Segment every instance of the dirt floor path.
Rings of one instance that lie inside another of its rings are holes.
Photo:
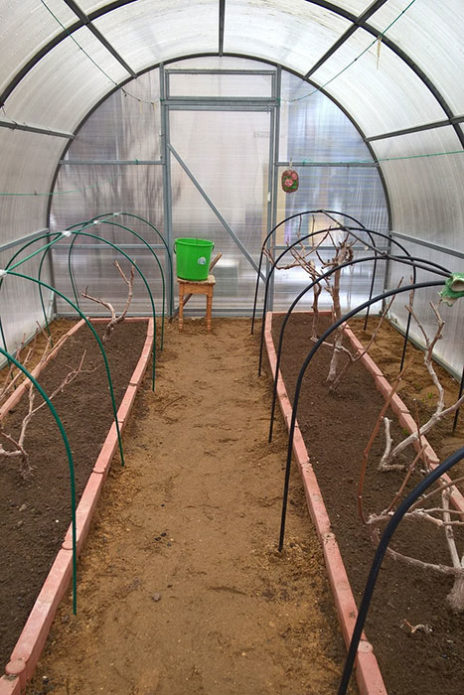
[[[94,695],[99,692],[129,695],[334,695],[345,656],[324,572],[321,551],[305,509],[304,498],[297,474],[293,474],[286,549],[281,555],[276,551],[286,442],[280,422],[272,445],[267,444],[270,380],[257,377],[257,339],[249,335],[250,320],[215,319],[212,334],[206,334],[203,320],[188,321],[182,334],[174,323],[168,327],[164,351],[159,358],[156,394],[151,393],[147,378],[124,438],[126,465],[123,470],[115,459],[93,529],[79,563],[78,615],[73,618],[69,600],[61,606],[42,660],[27,694]]]

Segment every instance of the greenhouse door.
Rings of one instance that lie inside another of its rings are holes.
[[[215,246],[213,254],[222,253],[222,258],[215,268],[216,284],[213,309],[220,313],[249,313],[251,309],[258,262],[262,241],[269,228],[271,212],[275,102],[270,98],[234,99],[199,97],[168,97],[166,101],[167,167],[169,190],[167,211],[172,245],[177,237],[195,237],[213,240]],[[209,78],[221,81],[222,74],[213,74]],[[256,74],[252,73],[251,79],[256,79]],[[206,74],[200,73],[204,81]],[[192,80],[193,71],[188,76]]]

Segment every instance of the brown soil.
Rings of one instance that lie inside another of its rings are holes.
[[[28,693],[36,695],[52,691],[58,695],[94,695],[99,692],[127,695],[269,695],[334,695],[345,655],[323,566],[322,553],[308,517],[300,481],[296,476],[291,485],[291,514],[285,552],[276,552],[280,514],[282,475],[286,437],[279,423],[273,445],[267,445],[268,410],[270,401],[270,379],[257,377],[257,338],[249,336],[249,320],[214,319],[212,334],[206,334],[203,321],[187,321],[181,334],[174,323],[168,327],[164,350],[158,361],[157,393],[153,394],[147,378],[124,436],[126,468],[113,464],[91,534],[79,562],[78,615],[73,617],[69,600],[61,606],[35,679],[28,687]]]
[[[68,463],[63,442],[48,408],[44,406],[32,419],[27,429],[25,448],[29,455],[32,472],[24,479],[18,458],[2,458],[0,469],[1,502],[0,507],[0,666],[4,667],[60,546],[70,521],[70,488]],[[84,326],[76,336],[69,339],[38,380],[47,393],[51,393],[61,382],[65,375],[77,367],[85,349],[86,355],[82,372],[53,402],[67,433],[74,459],[77,499],[81,494],[112,421],[112,412],[107,379],[101,355],[94,337]],[[136,364],[146,335],[146,322],[134,324],[124,324],[106,345],[116,400],[119,403]],[[3,430],[13,436],[18,433],[25,414],[25,404],[21,403],[3,420]],[[55,340],[70,328],[73,323],[61,320],[52,327]],[[28,368],[33,366],[46,343],[40,335]],[[41,398],[37,395],[35,404],[39,405]],[[12,448],[7,443],[2,442],[7,450]]]
[[[173,323],[167,331],[166,346],[158,361],[157,393],[153,394],[147,378],[124,436],[126,467],[122,470],[116,458],[100,504],[97,519],[79,563],[78,615],[73,617],[69,600],[61,606],[36,677],[28,688],[28,694],[90,695],[99,692],[144,695],[256,695],[274,693],[297,695],[334,695],[345,659],[318,543],[309,521],[298,475],[292,475],[286,542],[282,556],[276,552],[286,437],[278,418],[273,444],[267,445],[270,379],[256,377],[257,340],[249,336],[249,321],[215,319],[211,335],[205,334],[203,321],[188,321],[182,334]],[[430,695],[438,690],[451,695],[461,693],[463,619],[450,614],[443,603],[450,582],[386,560],[368,619],[367,634],[375,645],[390,695]],[[362,591],[373,549],[353,510],[359,447],[352,446],[358,437],[364,447],[366,433],[357,434],[357,427],[375,419],[381,403],[368,375],[354,368],[337,397],[329,397],[323,383],[326,365],[312,366],[298,415],[329,506],[333,504],[331,516],[357,597]],[[308,351],[307,334],[298,317],[286,344],[287,372]],[[387,479],[399,480],[393,475],[369,478],[365,505],[369,510],[388,498]],[[390,353],[400,336],[386,328],[373,357],[396,374]],[[435,535],[428,529],[427,539],[413,540],[416,553],[434,561],[441,559]],[[449,441],[449,424],[442,439],[433,442],[439,453],[463,442],[461,431]],[[402,619],[431,625],[434,632],[409,634],[400,627]],[[418,371],[414,378],[428,404],[430,388]],[[404,550],[415,528],[394,537]]]
[[[454,695],[462,694],[462,676],[464,665],[464,618],[451,613],[444,602],[451,587],[451,580],[386,558],[380,573],[366,626],[367,637],[374,645],[389,695],[431,695],[438,692]],[[310,365],[304,380],[298,411],[298,421],[316,472],[355,595],[358,601],[364,588],[374,549],[366,530],[358,519],[356,508],[356,490],[362,453],[382,405],[382,400],[367,372],[358,364],[350,368],[336,394],[329,394],[325,380],[328,372],[329,352],[323,347]],[[450,564],[442,532],[429,524],[404,522],[393,538],[393,548],[430,562]],[[308,315],[296,314],[290,321],[284,342],[282,370],[290,395],[303,360],[310,349]],[[378,512],[385,508],[398,489],[403,476],[400,472],[377,473],[375,463],[383,449],[379,437],[371,453],[364,495],[365,513]],[[430,405],[432,388],[422,366],[419,352],[409,347],[408,358],[414,356],[401,396],[413,406],[416,398],[422,422]],[[392,328],[385,327],[373,355],[392,379],[398,372],[401,338]],[[451,418],[434,432],[430,439],[440,457],[464,444],[462,429],[451,435]],[[405,619],[413,626],[421,624],[433,629],[429,635],[420,630],[412,634],[403,624]],[[459,387],[447,376],[450,400]],[[273,321],[274,341],[278,335],[279,319]],[[393,435],[396,442],[403,434],[397,427]]]
[[[406,353],[405,363],[406,367],[398,392],[412,413],[416,413],[416,406],[421,422],[425,421],[435,409],[437,392],[425,370],[422,351],[409,344]],[[398,374],[404,340],[402,335],[390,324],[384,322],[378,337],[368,352],[392,384]],[[458,426],[453,433],[452,428],[453,415],[437,424],[426,436],[440,459],[444,459],[463,444],[464,436],[464,406],[458,418]],[[451,406],[457,399],[459,392],[459,385],[447,371],[438,364],[433,364],[445,392],[445,401],[447,406]],[[366,345],[377,325],[377,319],[371,318],[366,332],[363,328],[365,320],[358,320],[350,323],[358,338]],[[464,464],[457,464],[460,474],[464,474]]]

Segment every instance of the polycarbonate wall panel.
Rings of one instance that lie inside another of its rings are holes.
[[[11,276],[3,277],[0,292],[0,314],[8,351],[13,354],[18,347],[32,336],[37,329],[37,322],[43,326],[45,321],[41,305],[39,288],[37,284],[31,281]],[[30,260],[20,265],[15,272],[37,278],[39,265],[41,256],[36,256]],[[19,250],[19,246],[0,252],[0,264],[3,269],[15,252]],[[51,293],[44,288],[43,293],[44,305],[49,317],[51,310]],[[46,260],[42,269],[41,278],[45,283],[50,283],[49,264]],[[27,253],[23,253],[21,259],[44,244],[43,240],[27,248]],[[4,346],[0,338],[0,345]]]
[[[373,261],[366,261],[355,265],[351,268],[342,271],[340,283],[340,300],[343,312],[353,309],[368,299],[372,281]],[[298,266],[293,268],[276,270],[274,274],[274,297],[273,310],[278,311],[286,311],[298,295],[311,283],[311,279],[306,271],[302,267]],[[374,285],[374,296],[382,292],[384,285],[384,277],[385,269],[382,263],[378,263]],[[310,289],[297,305],[296,310],[308,310],[312,307],[313,295]],[[324,289],[320,295],[318,305],[321,310],[332,308],[333,303],[328,292]],[[331,247],[321,251],[321,259],[328,260],[334,257],[334,249]],[[354,254],[356,258],[364,258],[371,254],[358,248]],[[315,259],[319,272],[323,272],[319,262]],[[292,258],[288,255],[282,259],[282,264],[285,259]],[[375,304],[372,310],[376,310]]]
[[[429,90],[410,68],[384,44],[379,45],[375,42],[362,56],[363,51],[372,43],[374,37],[358,29],[334,55],[329,58],[312,76],[316,83],[321,86],[351,113],[366,137],[444,119],[445,114]]]
[[[445,323],[442,339],[438,341],[434,353],[460,378],[463,365],[464,323],[464,304],[458,299],[452,308],[443,303],[440,304],[439,312]],[[438,305],[440,286],[416,291],[414,301],[414,311],[429,337],[433,336],[436,330],[436,322],[429,302]],[[462,272],[463,259],[417,244],[400,240],[408,249],[412,255],[432,261],[443,266],[453,272]],[[401,329],[405,330],[408,314],[405,307],[410,299],[407,294],[398,295],[390,311],[391,317],[396,321]],[[411,274],[405,267],[398,264],[392,264],[390,270],[387,286],[391,288],[397,286],[400,278],[404,277],[403,285],[411,280]],[[441,279],[434,274],[424,271],[418,270],[417,275],[418,282]],[[411,336],[423,345],[423,337],[414,320],[411,323]]]
[[[303,210],[318,209],[325,209],[343,212],[356,218],[367,228],[386,233],[388,229],[388,219],[383,188],[376,168],[318,167],[298,168],[299,178],[299,187],[297,191],[289,194],[279,193],[277,221]],[[283,169],[282,167],[279,171],[279,180]]]
[[[198,102],[194,107],[169,107],[169,142],[174,152],[170,155],[172,216],[171,247],[176,237],[193,236],[212,239],[223,256],[216,268],[215,312],[249,313],[254,290],[256,267],[262,241],[268,230],[270,154],[272,117],[269,110],[251,110],[249,104],[232,108]],[[115,93],[95,111],[81,129],[65,157],[69,163],[61,167],[52,207],[51,226],[55,231],[96,215],[121,210],[128,210],[148,218],[164,231],[162,166],[129,165],[73,164],[76,160],[113,161],[158,158],[159,112],[150,105]],[[369,152],[350,120],[320,93],[311,101],[296,101],[289,106],[285,102],[300,95],[308,85],[287,74],[283,74],[280,145],[285,157],[329,161],[370,160]],[[297,211],[313,208],[328,208],[351,214],[369,228],[386,232],[388,224],[386,203],[377,167],[299,167],[300,187],[297,193],[285,195],[278,184],[277,221]],[[199,58],[177,63],[175,67],[209,69],[260,69],[263,64],[234,58]],[[158,89],[158,69],[126,85],[125,92],[154,99]],[[220,94],[228,91],[230,75],[199,74],[209,93]],[[106,223],[92,230],[115,243],[134,244],[129,234]],[[178,93],[188,96],[191,75],[176,73]],[[147,238],[143,229],[135,221],[112,217],[112,222],[127,224]],[[189,301],[189,311],[204,312],[202,297]],[[111,282],[113,269],[110,263],[102,276],[102,283]],[[53,254],[58,264],[63,263],[61,245]],[[80,241],[78,245],[87,247],[93,259],[92,241]],[[284,232],[292,236],[296,229],[288,224]],[[243,74],[242,79],[254,82],[256,76]]]
[[[162,174],[161,167],[140,165],[114,166],[93,165],[85,166],[62,166],[58,177],[51,209],[50,226],[51,231],[61,231],[67,227],[102,214],[118,211],[131,212],[147,219],[163,232],[163,209]]]
[[[159,73],[156,69],[131,81],[124,91],[119,90],[109,97],[87,120],[84,127],[79,130],[66,157],[67,160],[122,160],[132,161],[137,160],[160,160],[160,130]]]
[[[408,235],[435,242],[455,249],[464,250],[464,242],[462,231],[464,223],[464,154],[453,129],[449,127],[432,130],[379,141],[372,143],[379,157],[389,193],[393,211],[393,229]],[[456,152],[456,154],[441,154],[447,152]]]
[[[94,104],[118,83],[129,75],[87,28],[82,28],[62,42],[43,58],[26,76],[19,84],[7,100],[5,109],[7,116],[11,119],[52,129],[60,129],[67,132],[72,131]],[[89,54],[90,58],[83,53],[80,46]]]
[[[126,259],[123,253],[117,251],[105,244],[79,238],[72,250],[71,259],[71,268],[80,308],[85,314],[110,317],[110,313],[103,305],[82,297],[82,292],[112,304],[118,315],[123,310],[128,296],[128,289],[114,264],[116,260],[127,277],[129,277],[132,260],[144,276],[153,297],[156,316],[161,316],[163,311],[163,297],[162,274],[156,261],[146,246],[139,243],[123,244],[122,249],[131,260]],[[69,244],[66,240],[55,247],[53,256],[56,285],[64,295],[75,301],[68,265],[68,250]],[[133,288],[133,295],[128,314],[151,315],[152,309],[148,291],[140,273],[135,269]],[[170,282],[170,276],[164,250],[156,246],[155,251],[165,275],[166,293]],[[57,296],[57,312],[61,315],[75,315],[74,311],[66,301]]]
[[[242,0],[238,2],[226,2],[224,48],[225,52],[246,54],[250,52],[250,46],[255,56],[281,64],[304,75],[326,50],[351,26],[350,22],[331,12],[303,0],[284,0],[263,2],[259,0]]]
[[[274,96],[273,90],[275,71],[271,69],[272,75],[259,75],[227,74],[223,75],[207,73],[192,73],[187,76],[182,72],[178,73],[168,69],[167,71],[169,82],[169,97],[237,97],[270,98]]]
[[[343,9],[351,12],[356,15],[362,14],[371,4],[371,0],[342,0],[337,3],[338,6]]]
[[[46,216],[49,197],[49,190],[53,177],[57,160],[66,141],[60,138],[0,128],[0,148],[2,164],[0,168],[0,244],[19,238],[46,226]]]
[[[437,86],[455,113],[462,113],[464,109],[464,84],[461,78],[464,55],[462,40],[462,19],[463,7],[462,0],[448,0],[434,3],[415,2],[388,31],[388,37],[409,54],[416,63]],[[403,0],[390,0],[371,18],[370,23],[380,29],[389,25],[404,9],[407,3]]]
[[[54,36],[60,33],[62,29],[45,6],[36,0],[21,0],[21,3],[16,3],[9,0],[0,0],[0,44],[2,48],[2,59],[0,65],[0,92],[18,69],[32,57],[39,47],[46,43]],[[62,0],[47,0],[48,7],[63,24],[67,25],[76,19],[76,15],[66,6]]]
[[[200,111],[172,110],[170,114],[170,124],[171,144],[202,188],[232,227],[242,226],[244,233],[249,234],[248,210],[253,217],[255,211],[266,214],[267,206],[270,126],[270,116],[268,112],[242,111]],[[178,193],[177,208],[184,211],[185,218],[184,227],[196,222],[192,211],[198,197],[193,184],[187,188],[181,186]],[[173,174],[173,189],[176,193],[177,183]]]
[[[51,230],[60,231],[69,226],[101,214],[122,211],[144,217],[163,234],[163,213],[162,172],[159,166],[67,166],[61,168],[53,201],[51,217]],[[120,312],[127,296],[127,289],[113,264],[115,259],[120,261],[123,269],[128,272],[131,263],[117,250],[111,247],[106,241],[121,246],[149,278],[149,285],[156,297],[155,307],[161,307],[162,296],[161,275],[155,260],[145,245],[135,236],[134,232],[141,236],[146,243],[154,245],[168,284],[170,271],[166,265],[165,251],[158,234],[145,222],[126,214],[118,214],[85,229],[83,234],[76,234],[71,264],[78,289],[83,291],[87,286],[90,295],[110,301]],[[66,295],[72,298],[72,287],[68,271],[68,250],[69,240],[64,239],[54,246],[52,255],[56,287]],[[146,314],[151,310],[147,292],[141,278],[137,275],[130,312]],[[84,310],[96,315],[105,315],[105,309],[87,300],[83,300]],[[69,314],[70,310],[66,302],[57,298],[57,313]],[[91,234],[106,240],[100,241],[84,234]]]
[[[216,0],[202,0],[193,6],[183,3],[177,3],[170,0],[157,0],[155,10],[152,0],[140,0],[117,9],[95,21],[95,25],[129,64],[136,71],[165,60],[194,53],[207,52],[216,52],[218,48],[218,6]]]
[[[298,78],[284,71],[282,75],[282,87],[280,117],[281,125],[281,135],[279,145],[279,161],[289,160],[312,162],[372,162],[372,155],[354,125],[338,106],[326,96]]]

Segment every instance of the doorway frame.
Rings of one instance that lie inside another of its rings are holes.
[[[164,227],[169,249],[173,247],[172,207],[173,203],[172,190],[171,167],[172,157],[177,161],[227,233],[232,239],[253,269],[258,273],[258,265],[201,185],[195,175],[184,161],[171,142],[170,115],[172,111],[213,111],[268,112],[270,118],[267,193],[267,206],[266,225],[263,231],[263,239],[276,224],[277,204],[277,174],[279,162],[279,145],[281,70],[278,65],[273,69],[252,70],[226,69],[165,68],[162,64],[160,70],[161,128],[161,146],[163,167],[164,217]],[[180,75],[239,75],[242,79],[248,76],[270,76],[270,97],[251,97],[171,96],[171,76]],[[273,287],[270,287],[270,309],[272,310]],[[269,270],[269,261],[266,260],[266,275]],[[170,297],[170,306],[173,307],[173,297]],[[270,239],[267,244],[271,245],[273,240]]]

